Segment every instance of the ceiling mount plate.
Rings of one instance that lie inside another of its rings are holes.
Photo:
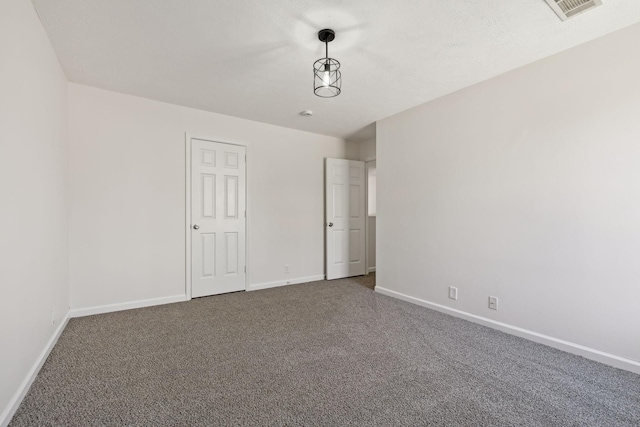
[[[333,41],[335,38],[335,33],[333,30],[329,29],[323,29],[318,32],[318,37],[320,41],[324,43]]]

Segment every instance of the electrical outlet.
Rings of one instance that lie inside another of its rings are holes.
[[[450,286],[449,289],[449,298],[455,300],[457,300],[458,296],[458,289],[455,287]]]
[[[284,272],[285,274],[289,274],[290,272],[290,267],[287,263],[284,267]]]
[[[498,299],[499,298],[490,296],[489,299],[489,308],[493,310],[498,310]]]

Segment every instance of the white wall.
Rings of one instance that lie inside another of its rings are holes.
[[[1,288],[0,309],[0,425],[8,420],[12,403],[25,379],[68,311],[69,301],[68,269],[67,184],[67,82],[47,37],[30,2],[22,0],[3,0],[0,4],[0,242],[0,284]],[[55,322],[52,326],[52,308]]]
[[[325,157],[344,157],[345,141],[333,138],[206,112],[78,85],[70,83],[71,243],[71,271],[72,305],[73,309],[185,294],[185,132],[223,142],[246,144],[248,148],[249,247],[249,284],[254,285],[324,275],[324,213],[323,170]],[[284,274],[284,264],[290,264],[290,274]]]
[[[376,157],[376,139],[375,138],[362,141],[358,144],[358,159],[363,161],[377,158]]]
[[[363,161],[373,159],[376,157],[376,138],[369,139],[360,141],[348,141],[346,147],[345,158],[349,160],[356,160]]]
[[[640,68],[640,56],[636,54],[640,25],[634,26],[378,122],[378,286],[418,298],[640,362]],[[499,296],[499,311],[488,310],[487,296]],[[447,286],[459,287],[459,301],[447,299]]]
[[[360,145],[360,141],[347,141],[346,143],[345,154],[344,158],[348,160],[361,160],[359,156]]]

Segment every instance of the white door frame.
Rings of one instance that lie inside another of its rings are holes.
[[[191,221],[191,140],[194,139],[224,144],[244,147],[247,154],[247,161],[245,169],[245,192],[246,198],[245,241],[245,261],[246,266],[245,283],[245,290],[248,290],[250,268],[249,267],[249,217],[250,213],[249,204],[249,188],[248,184],[249,180],[248,155],[249,150],[246,144],[221,141],[214,138],[185,133],[185,269],[186,273],[185,278],[185,293],[187,301],[192,299],[191,278],[191,269],[192,255],[191,246],[192,242]]]
[[[367,217],[366,215],[365,228],[365,275],[370,274],[369,257],[369,245],[370,241],[369,226],[369,214],[368,210],[369,206],[369,167],[371,162],[376,162],[376,156],[372,157],[368,157],[363,160],[365,163],[365,202]],[[376,218],[376,225],[377,223],[377,216]]]

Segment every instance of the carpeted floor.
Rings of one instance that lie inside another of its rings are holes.
[[[348,280],[352,283],[358,284],[367,288],[373,290],[375,289],[376,279],[375,272],[371,273],[367,274],[369,275],[356,277],[350,279]]]
[[[12,421],[11,426],[43,425],[78,426],[155,425],[209,426],[232,425],[380,426],[417,425],[450,426],[640,426],[640,376],[375,293],[363,285],[370,277],[289,286],[260,291],[203,298],[187,302],[81,318],[71,320]]]

